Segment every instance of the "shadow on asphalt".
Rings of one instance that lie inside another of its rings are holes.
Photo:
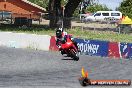
[[[72,59],[60,59],[63,60],[74,60]]]

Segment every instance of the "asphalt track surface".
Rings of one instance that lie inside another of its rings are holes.
[[[80,56],[80,60],[78,61],[74,61],[67,57],[63,57],[60,53],[56,52],[37,51],[33,50],[25,49],[16,49],[12,48],[0,47],[0,88],[82,88],[82,87],[79,83],[78,79],[81,75],[81,68],[84,67],[89,73],[89,78],[92,79],[131,79],[132,81],[132,60],[124,60],[126,59],[121,60],[109,58],[95,57],[83,55]],[[111,87],[92,86],[88,86],[85,88],[131,88],[132,86],[127,86],[122,87],[120,86],[116,87],[110,86]]]

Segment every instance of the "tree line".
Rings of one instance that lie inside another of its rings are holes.
[[[124,15],[130,17],[132,20],[132,0],[123,0],[123,2],[121,2],[119,7],[116,8],[116,10],[118,10],[122,12],[123,14]]]
[[[56,28],[57,26],[58,21],[59,23],[60,18],[62,18],[63,12],[64,9],[64,19],[63,17],[64,23],[64,27],[68,28],[69,26],[70,28],[71,23],[71,19],[69,18],[76,16],[76,17],[79,16],[80,12],[80,3],[82,2],[84,2],[84,7],[83,5],[82,11],[84,11],[80,13],[89,12],[93,13],[100,10],[101,11],[105,11],[112,10],[110,9],[105,5],[98,4],[94,4],[94,5],[90,3],[90,1],[92,2],[93,0],[28,0],[36,4],[45,8],[49,11],[50,17],[49,15],[50,19],[50,27]],[[120,6],[115,9],[118,10],[122,12],[124,14],[122,15],[130,16],[128,17],[132,18],[132,0],[123,0],[120,4]],[[87,1],[87,3],[86,3],[83,1]],[[64,6],[64,8],[61,7]]]

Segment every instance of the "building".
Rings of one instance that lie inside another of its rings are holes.
[[[12,18],[21,17],[25,17],[29,19],[40,19],[42,14],[45,13],[46,13],[46,9],[43,8],[37,5],[26,0],[0,0],[0,12],[4,12],[11,13]]]

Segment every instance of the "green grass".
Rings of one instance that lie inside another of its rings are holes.
[[[120,34],[115,32],[109,31],[97,31],[89,30],[85,31],[84,29],[82,32],[82,30],[78,28],[78,29],[67,30],[68,34],[73,34],[74,37],[76,37],[88,39],[103,40],[115,42],[127,42],[132,43],[132,35],[130,34]],[[0,31],[8,31],[20,33],[25,33],[36,34],[45,35],[49,35],[54,36],[55,34],[55,30],[51,30],[51,29],[44,27],[40,28],[34,27],[36,28],[25,28],[27,29],[12,27],[7,27],[3,26],[5,27],[0,27]]]
[[[54,35],[55,34],[55,30],[49,29],[49,28],[44,26],[40,27],[36,26],[32,28],[21,28],[14,26],[10,27],[12,26],[2,26],[1,28],[0,26],[0,31],[4,31],[18,33],[26,33],[33,34],[46,35]]]
[[[76,29],[78,30],[73,30],[68,32],[71,33],[75,36],[77,37],[89,39],[102,40],[114,42],[127,42],[132,43],[132,35],[130,34],[120,34],[115,32],[109,31],[95,31],[91,30],[83,31]]]

